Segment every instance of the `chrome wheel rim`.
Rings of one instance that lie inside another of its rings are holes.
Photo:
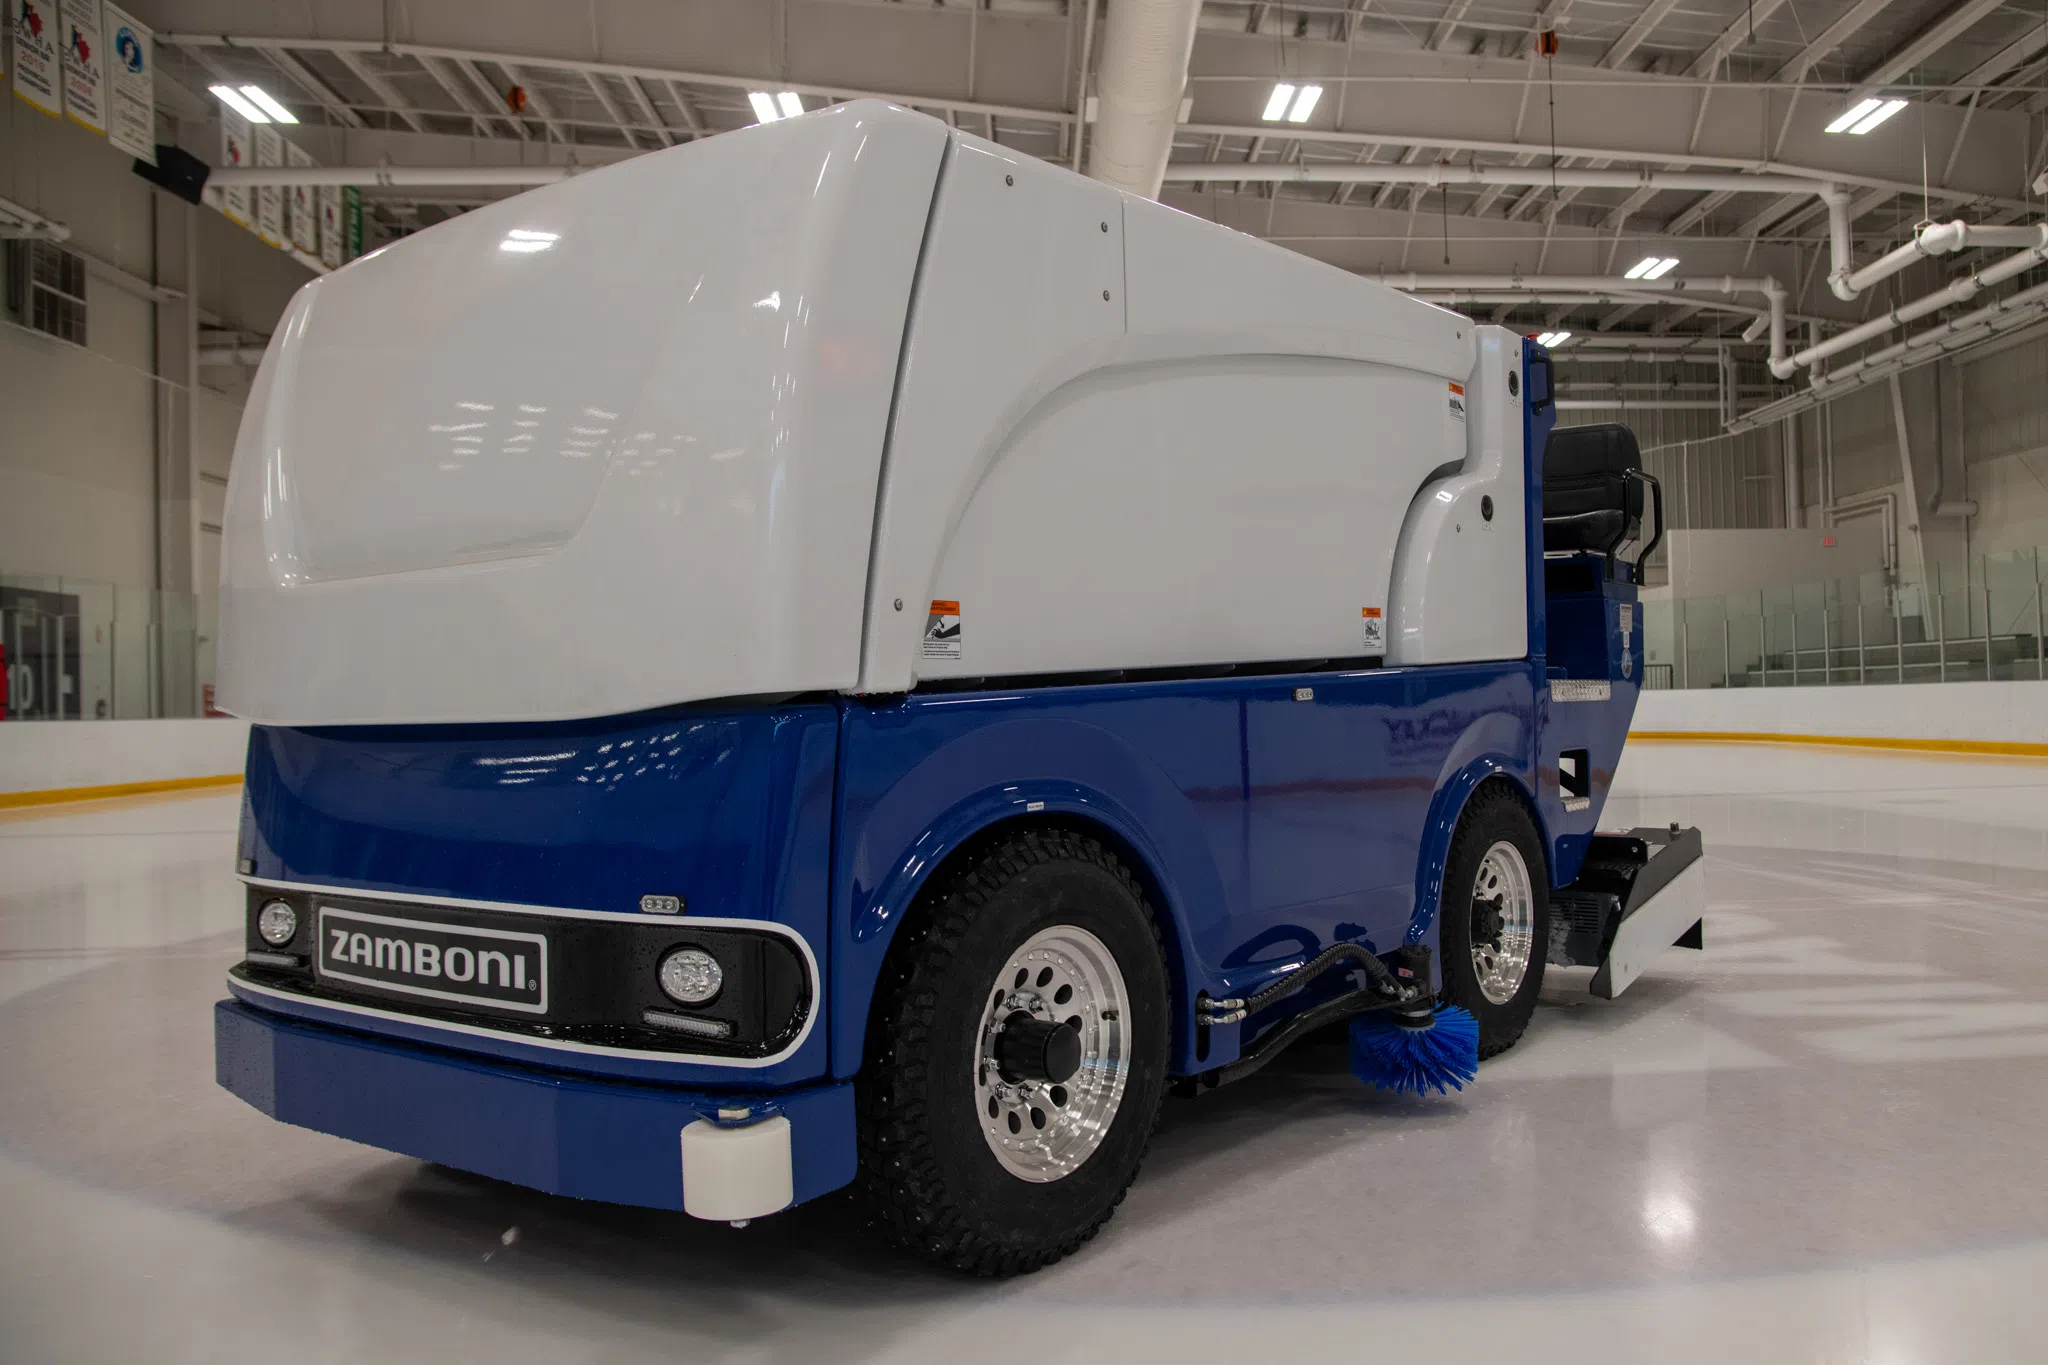
[[[1480,992],[1490,1004],[1507,1004],[1518,993],[1528,972],[1534,948],[1534,896],[1528,866],[1517,848],[1507,841],[1493,843],[1481,859],[1473,887],[1471,911],[1471,957]]]
[[[1128,1081],[1129,1037],[1128,992],[1114,957],[1098,937],[1082,928],[1062,925],[1036,933],[1012,953],[989,987],[979,1029],[973,1081],[978,1120],[992,1153],[1008,1173],[1037,1184],[1059,1180],[1081,1166],[1102,1144],[1115,1118]],[[1005,1079],[997,1063],[997,1041],[1006,1022],[1019,1010],[1049,1023],[1072,1023],[1080,1032],[1080,1068],[1063,1083]]]

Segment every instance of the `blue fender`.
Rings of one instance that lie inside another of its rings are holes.
[[[1192,995],[1211,984],[1197,945],[1228,930],[1232,906],[1214,849],[1222,821],[1204,822],[1201,807],[1210,778],[1236,798],[1238,727],[1234,699],[1192,715],[1185,694],[1176,698],[1133,696],[1097,703],[1080,696],[1050,712],[1041,696],[1028,710],[1001,697],[952,708],[919,697],[885,708],[847,707],[842,739],[840,846],[836,854],[830,1000],[833,1074],[850,1077],[861,1065],[872,994],[893,936],[933,872],[975,836],[1005,821],[1053,818],[1089,826],[1126,858],[1158,911],[1174,997],[1174,1071],[1184,1070],[1194,1045]],[[1144,742],[1151,733],[1177,735],[1184,743],[1169,773],[1157,746]],[[1179,710],[1174,727],[1145,714],[1163,705]]]
[[[1482,783],[1494,778],[1506,779],[1520,795],[1538,829],[1549,877],[1550,836],[1530,781],[1534,771],[1533,737],[1521,719],[1512,713],[1498,712],[1479,717],[1461,736],[1445,760],[1424,827],[1416,876],[1416,899],[1405,941],[1412,943],[1429,942],[1434,948],[1447,854],[1458,823],[1471,796]]]

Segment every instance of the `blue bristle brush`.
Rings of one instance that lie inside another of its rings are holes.
[[[1362,1081],[1377,1088],[1422,1096],[1432,1089],[1442,1095],[1477,1078],[1478,1024],[1471,1012],[1459,1006],[1443,1006],[1432,1013],[1404,1014],[1385,1009],[1356,1017],[1350,1027],[1352,1072]]]

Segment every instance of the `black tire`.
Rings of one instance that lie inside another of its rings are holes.
[[[864,1064],[856,1081],[859,1151],[855,1196],[873,1224],[899,1244],[935,1262],[970,1273],[995,1276],[1033,1272],[1077,1249],[1109,1219],[1135,1177],[1155,1126],[1165,1089],[1170,1032],[1170,992],[1158,927],[1141,889],[1125,864],[1094,839],[1071,831],[1041,826],[1005,835],[965,855],[920,902],[890,950],[871,1015]],[[1096,937],[1114,958],[1128,1001],[1130,1055],[1124,1090],[1102,1141],[1069,1174],[1038,1183],[1013,1174],[999,1161],[981,1127],[975,1078],[982,1023],[998,973],[1033,934],[1058,926],[1078,926]]]
[[[1536,825],[1517,793],[1497,782],[1480,786],[1463,811],[1447,854],[1440,913],[1441,1001],[1469,1009],[1479,1024],[1479,1057],[1488,1058],[1508,1049],[1520,1038],[1533,1013],[1541,989],[1549,941],[1548,865]],[[1490,849],[1501,842],[1512,846],[1522,859],[1533,904],[1533,944],[1519,987],[1504,1001],[1489,998],[1473,953],[1474,942],[1500,944],[1492,903],[1479,901],[1476,892],[1482,862]]]

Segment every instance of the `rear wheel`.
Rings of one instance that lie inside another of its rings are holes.
[[[1541,989],[1549,937],[1549,908],[1545,859],[1535,823],[1518,797],[1503,786],[1488,784],[1475,793],[1461,817],[1447,856],[1440,914],[1442,1001],[1469,1009],[1480,1026],[1479,1056],[1491,1057],[1513,1045],[1526,1028]]]
[[[1099,842],[1068,830],[1030,829],[1001,838],[950,870],[901,931],[879,987],[857,1092],[861,1152],[856,1194],[874,1222],[901,1244],[943,1264],[981,1275],[1035,1271],[1079,1247],[1108,1220],[1138,1171],[1164,1092],[1169,1036],[1169,992],[1163,952],[1151,910],[1129,869]]]

